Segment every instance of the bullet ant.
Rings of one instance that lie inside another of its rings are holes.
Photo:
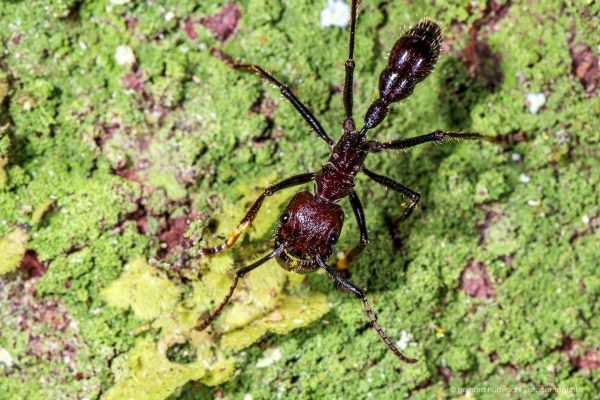
[[[367,155],[389,149],[405,149],[429,142],[438,142],[447,138],[492,140],[475,133],[456,133],[436,131],[425,135],[382,143],[366,139],[366,133],[380,124],[388,114],[390,105],[411,95],[416,84],[425,79],[432,71],[439,57],[442,35],[440,27],[433,21],[425,19],[413,26],[396,41],[390,53],[387,67],[381,72],[379,80],[379,97],[369,107],[360,130],[356,130],[352,113],[353,105],[354,38],[357,16],[358,0],[353,0],[351,6],[349,53],[345,66],[343,101],[346,116],[343,125],[343,136],[336,142],[326,133],[317,119],[289,89],[269,73],[257,65],[239,63],[220,50],[212,49],[210,53],[230,67],[241,71],[254,72],[267,81],[275,85],[321,139],[327,143],[331,152],[328,161],[319,172],[295,175],[265,189],[251,207],[236,229],[226,241],[217,246],[200,250],[201,256],[218,253],[233,245],[242,232],[250,226],[265,199],[283,189],[314,181],[314,194],[302,190],[291,199],[279,221],[273,251],[257,261],[238,270],[224,299],[206,319],[195,328],[202,331],[218,316],[231,297],[240,279],[274,257],[284,269],[304,275],[322,268],[346,290],[363,301],[364,308],[372,326],[392,352],[403,362],[414,364],[417,360],[408,357],[398,350],[379,325],[363,291],[346,280],[333,268],[326,263],[333,253],[344,223],[344,212],[337,202],[348,197],[360,230],[360,241],[337,265],[343,267],[360,253],[368,243],[367,229],[362,204],[354,189],[355,176],[361,172],[376,182],[407,197],[410,201],[400,220],[408,218],[420,200],[420,193],[390,179],[369,170],[362,165]]]

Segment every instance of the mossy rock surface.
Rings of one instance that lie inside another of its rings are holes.
[[[473,132],[507,139],[501,145],[478,141],[426,144],[408,151],[369,155],[365,166],[420,192],[423,199],[409,220],[396,227],[406,200],[359,175],[356,188],[365,208],[370,245],[349,268],[347,278],[366,291],[382,325],[394,343],[420,362],[411,366],[399,362],[369,327],[360,302],[340,290],[322,273],[299,278],[270,262],[244,278],[232,303],[206,333],[193,330],[197,320],[216,305],[229,286],[232,272],[270,250],[277,220],[294,188],[267,199],[252,229],[242,235],[234,248],[214,258],[197,258],[199,247],[216,244],[230,233],[263,188],[293,174],[319,170],[329,150],[280,94],[255,76],[234,71],[209,54],[214,46],[246,62],[257,63],[282,80],[317,115],[329,135],[338,139],[344,114],[341,93],[347,48],[347,29],[321,26],[320,14],[329,1],[240,0],[231,2],[99,0],[41,0],[30,2],[2,1],[0,9],[0,399],[153,398],[185,399],[358,398],[506,398],[508,390],[518,398],[597,399],[600,378],[599,259],[600,177],[598,74],[598,5],[590,0],[526,2],[363,0],[356,35],[355,118],[360,121],[377,93],[378,77],[390,48],[403,30],[425,16],[437,20],[444,29],[443,53],[434,72],[369,135],[381,142],[438,130]],[[348,203],[342,202],[347,220],[338,249],[350,248],[360,237]]]

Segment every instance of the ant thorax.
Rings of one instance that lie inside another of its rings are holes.
[[[365,145],[366,141],[365,135],[359,132],[346,130],[334,147],[328,161],[318,173],[315,178],[315,194],[319,197],[327,200],[333,202],[346,198],[354,188],[354,179],[360,170],[368,153],[368,149]]]

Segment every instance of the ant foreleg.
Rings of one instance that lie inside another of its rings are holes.
[[[250,64],[244,64],[240,63],[225,53],[220,50],[212,48],[209,53],[223,62],[228,66],[237,70],[249,72],[254,72],[264,79],[277,87],[285,98],[289,100],[294,107],[311,127],[322,139],[326,141],[330,148],[336,143],[334,142],[323,129],[319,122],[300,100],[290,91],[288,87],[280,82],[273,76],[258,65]]]
[[[289,187],[309,182],[315,177],[315,173],[306,173],[293,176],[282,181],[265,189],[261,195],[257,199],[250,208],[238,226],[226,241],[219,245],[214,247],[203,248],[199,250],[199,255],[204,256],[218,253],[233,245],[244,230],[249,227],[256,216],[265,198],[272,195],[278,191]]]
[[[343,278],[333,269],[326,264],[320,257],[315,257],[319,266],[329,273],[329,275],[347,290],[355,296],[363,301],[365,311],[373,327],[390,350],[402,361],[408,363],[416,363],[417,360],[408,357],[398,350],[378,323],[375,315],[367,300],[365,295],[362,290],[359,289]]]
[[[352,119],[353,115],[353,74],[355,66],[354,57],[354,50],[355,32],[358,8],[358,0],[353,0],[351,6],[350,36],[349,39],[349,53],[348,58],[345,63],[345,77],[344,84],[343,101],[347,119]]]
[[[354,247],[348,252],[344,254],[343,258],[339,259],[336,266],[339,271],[347,268],[349,263],[357,257],[364,249],[368,243],[368,236],[363,208],[360,199],[354,190],[349,194],[349,198],[360,232],[360,239],[359,244]]]
[[[412,213],[414,209],[420,200],[421,197],[419,193],[401,184],[396,182],[391,179],[381,175],[375,173],[365,168],[361,169],[368,177],[381,184],[405,196],[409,199],[409,204],[405,210],[399,222],[404,220],[408,218]]]
[[[231,285],[228,292],[224,298],[214,311],[204,320],[195,327],[195,329],[201,331],[211,324],[214,319],[218,316],[224,307],[229,301],[233,294],[239,280],[245,276],[249,272],[263,264],[272,258],[277,256],[284,250],[284,246],[282,245],[264,257],[252,264],[238,270],[235,274]]]
[[[429,142],[439,142],[446,139],[473,140],[484,140],[493,142],[497,142],[496,138],[486,136],[476,133],[464,133],[446,132],[438,130],[431,133],[424,135],[382,143],[383,142],[369,141],[367,144],[369,151],[374,153],[389,149],[405,149]]]

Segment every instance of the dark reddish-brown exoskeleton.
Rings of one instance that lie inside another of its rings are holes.
[[[314,116],[288,88],[259,66],[239,63],[219,50],[213,49],[212,54],[234,69],[254,72],[279,88],[283,96],[288,99],[311,127],[330,147],[331,153],[327,162],[320,171],[293,176],[265,189],[227,241],[215,247],[201,249],[200,256],[215,254],[233,245],[241,233],[250,226],[265,198],[285,188],[314,181],[314,194],[307,191],[301,191],[291,199],[279,221],[273,251],[259,260],[238,270],[227,295],[212,313],[196,327],[200,330],[205,329],[218,315],[230,299],[240,278],[272,258],[276,258],[285,270],[305,274],[324,268],[342,287],[362,300],[370,322],[385,343],[401,361],[413,363],[417,361],[402,354],[393,344],[379,325],[363,291],[346,280],[333,268],[326,263],[333,253],[344,223],[344,214],[337,202],[348,197],[360,230],[360,242],[337,265],[342,267],[361,252],[368,243],[368,237],[362,205],[354,189],[355,177],[360,171],[377,182],[407,197],[410,201],[403,215],[403,219],[410,215],[420,199],[419,193],[365,168],[363,164],[367,154],[388,149],[406,149],[423,143],[440,141],[446,138],[473,139],[484,139],[481,135],[470,133],[455,133],[436,131],[425,135],[382,143],[366,139],[366,133],[380,124],[387,115],[390,105],[409,96],[416,85],[430,74],[439,57],[441,38],[441,28],[432,20],[423,20],[408,30],[394,45],[390,53],[387,67],[382,71],[379,81],[379,98],[372,103],[364,118],[364,125],[360,130],[356,130],[352,114],[353,103],[354,39],[357,14],[357,0],[352,0],[351,12],[349,56],[345,64],[345,78],[343,101],[346,114],[342,136],[336,143],[331,139]]]

